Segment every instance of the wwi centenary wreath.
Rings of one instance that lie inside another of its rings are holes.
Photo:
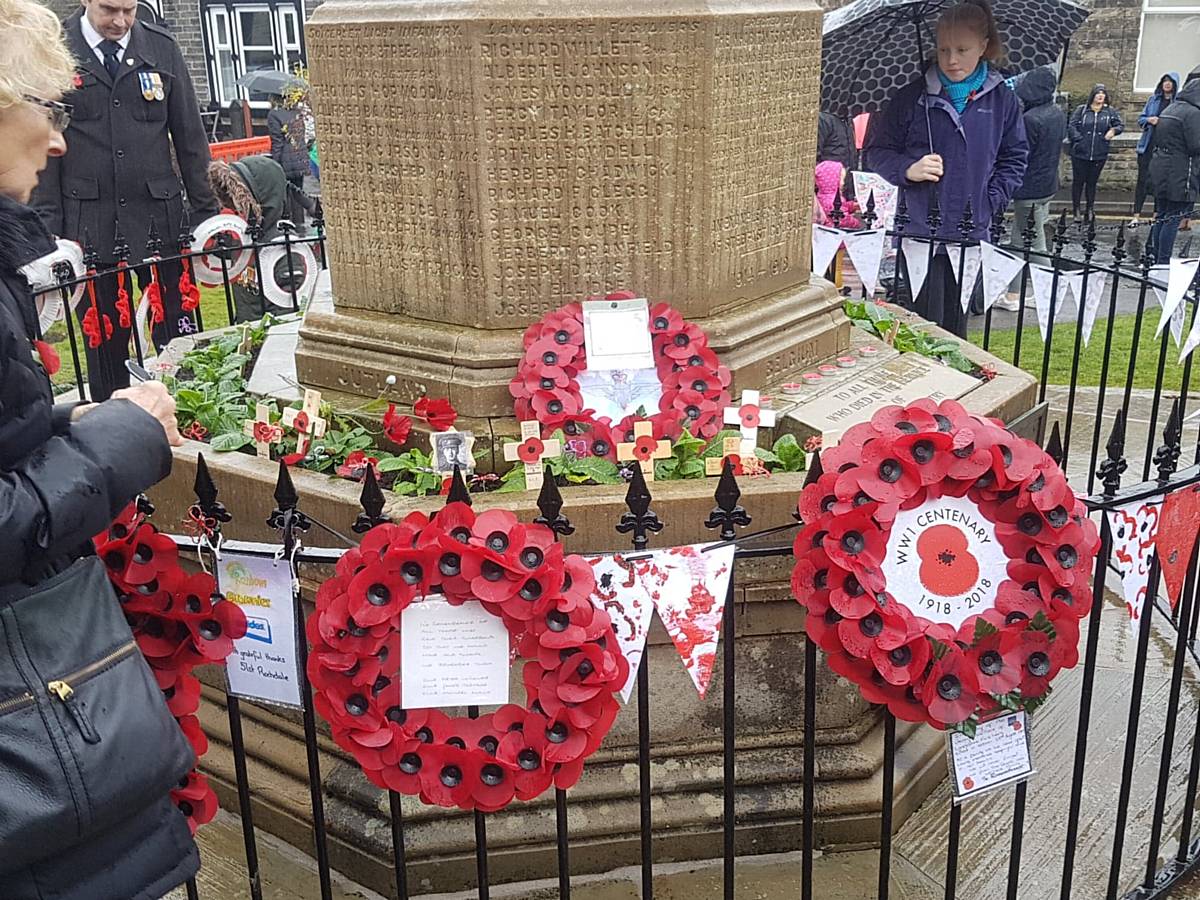
[[[695,324],[686,322],[678,311],[665,303],[654,304],[649,309],[653,352],[662,393],[658,412],[645,417],[630,415],[615,424],[585,407],[577,376],[587,368],[582,305],[577,303],[564,306],[528,327],[524,335],[524,355],[509,386],[518,420],[537,419],[546,438],[562,428],[568,447],[577,453],[616,460],[616,443],[634,440],[633,424],[642,417],[652,422],[654,439],[677,439],[685,427],[693,436],[712,437],[723,428],[723,408],[729,405],[731,374],[709,347],[707,335]],[[606,294],[604,300],[634,299],[637,295],[628,291]]]
[[[490,509],[477,515],[466,503],[450,503],[431,517],[414,512],[398,524],[378,525],[338,561],[335,576],[320,587],[306,631],[313,647],[307,667],[318,711],[330,724],[335,742],[353,755],[373,784],[441,806],[495,812],[516,798],[528,801],[553,785],[564,789],[578,782],[585,760],[598,748],[618,713],[616,694],[628,678],[628,663],[621,652],[607,613],[590,602],[595,583],[590,566],[578,556],[565,556],[548,527],[522,524],[509,511]],[[524,667],[525,705],[508,704],[477,719],[450,717],[435,709],[403,709],[399,643],[400,614],[417,598],[439,593],[454,605],[476,601],[505,622],[515,654],[528,660]]]
[[[1032,710],[1044,700],[1057,673],[1078,663],[1079,623],[1093,604],[1090,579],[1100,537],[1057,463],[1037,445],[1006,430],[1000,423],[970,415],[958,402],[925,400],[879,410],[869,423],[856,425],[820,457],[824,473],[802,491],[798,508],[805,525],[795,540],[794,595],[808,611],[808,634],[827,654],[830,668],[858,684],[865,700],[886,705],[899,719],[970,731],[979,719],[999,710]]]

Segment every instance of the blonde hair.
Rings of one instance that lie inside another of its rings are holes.
[[[75,71],[75,63],[64,42],[61,24],[50,10],[35,0],[0,0],[0,32],[3,36],[0,46],[0,110],[16,105],[27,95],[42,98],[56,98],[72,88]]]

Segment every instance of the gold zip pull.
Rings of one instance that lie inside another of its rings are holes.
[[[74,696],[74,690],[66,681],[56,680],[48,683],[47,688],[52,693],[61,701],[65,703]]]

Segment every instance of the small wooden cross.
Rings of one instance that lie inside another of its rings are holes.
[[[738,425],[741,436],[741,454],[744,457],[752,453],[757,445],[757,434],[759,426],[770,427],[775,426],[776,416],[773,410],[760,408],[760,393],[755,390],[743,390],[740,406],[724,408],[724,423]]]
[[[503,447],[505,460],[511,462],[520,461],[524,463],[525,471],[525,484],[527,490],[539,489],[543,486],[544,474],[543,461],[548,458],[559,457],[562,452],[562,442],[557,439],[541,440],[540,435],[540,427],[538,422],[534,420],[521,421],[521,441],[506,443]]]
[[[305,446],[313,439],[319,439],[323,437],[326,431],[327,423],[319,414],[321,405],[321,392],[311,389],[305,389],[302,408],[298,410],[290,407],[283,411],[282,419],[283,425],[294,430],[305,438]]]
[[[270,413],[274,404],[267,401],[259,401],[256,406],[255,419],[244,422],[243,433],[253,438],[256,446],[257,456],[269,460],[271,456],[271,445],[281,441],[283,436],[282,428],[277,424],[270,423]]]
[[[739,474],[741,462],[741,439],[737,437],[725,437],[722,443],[722,452],[720,457],[712,457],[705,460],[706,476],[719,476],[722,472],[725,459],[730,458],[734,469],[734,475]]]
[[[617,460],[626,461],[638,460],[645,480],[649,482],[654,480],[654,461],[671,456],[671,443],[666,440],[654,440],[653,435],[653,428],[651,423],[645,420],[634,423],[634,441],[617,444]]]

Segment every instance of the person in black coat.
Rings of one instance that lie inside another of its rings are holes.
[[[1190,73],[1174,102],[1160,113],[1155,132],[1153,157],[1150,170],[1155,196],[1155,222],[1151,229],[1150,246],[1159,264],[1169,263],[1181,221],[1200,197],[1200,66]]]
[[[298,191],[302,192],[305,178],[311,167],[308,152],[306,136],[306,120],[304,111],[294,106],[290,107],[282,106],[282,98],[273,98],[272,107],[268,114],[267,123],[271,149],[270,155],[281,167],[290,184]],[[288,216],[298,227],[304,224],[305,208],[290,196],[287,204]]]
[[[62,158],[51,160],[42,177],[33,201],[52,233],[90,247],[97,253],[97,271],[113,269],[118,261],[116,225],[131,249],[130,263],[142,263],[152,226],[163,243],[163,255],[173,255],[184,220],[183,179],[193,227],[218,211],[205,175],[211,154],[188,69],[172,34],[162,26],[136,21],[137,0],[83,0],[84,6],[63,23],[67,42],[76,60],[71,124],[66,134],[68,150]],[[99,401],[130,382],[124,363],[129,356],[130,329],[121,328],[117,308],[117,279],[114,274],[97,282],[100,312],[111,317],[114,333],[96,348],[86,347],[91,398]],[[154,330],[153,339],[159,348],[181,333],[180,263],[158,265],[165,318]],[[151,280],[150,268],[138,265],[135,273],[142,289]],[[127,285],[132,302],[140,295]]]
[[[1014,216],[1010,243],[1023,246],[1023,233],[1027,226],[1031,211],[1034,217],[1033,252],[1046,253],[1046,227],[1050,202],[1059,189],[1059,161],[1067,127],[1066,115],[1054,102],[1058,78],[1050,67],[1040,67],[1032,70],[1022,78],[1017,88],[1017,94],[1024,107],[1023,117],[1029,149],[1028,165],[1021,185],[1014,194]]]
[[[1108,157],[1111,141],[1125,129],[1121,116],[1110,104],[1106,85],[1096,84],[1091,91],[1088,102],[1077,107],[1068,122],[1068,133],[1072,163],[1072,198],[1073,214],[1078,219],[1080,215],[1080,201],[1086,194],[1086,214],[1089,218],[1093,215],[1097,184]]]
[[[172,399],[161,384],[145,384],[118,392],[104,404],[54,404],[47,371],[56,368],[56,356],[41,339],[35,303],[21,268],[55,248],[38,214],[26,204],[47,161],[67,151],[62,134],[71,113],[59,100],[74,74],[55,16],[33,0],[0,0],[0,147],[0,381],[0,648],[0,701],[6,708],[0,719],[0,894],[4,900],[155,900],[196,873],[199,859],[185,817],[172,805],[168,790],[190,769],[194,759],[132,637],[102,563],[94,558],[91,541],[141,492],[170,473],[172,443],[180,444]],[[55,694],[43,679],[61,678],[98,658],[78,658],[100,630],[105,647],[110,637],[135,650],[69,694]],[[121,716],[122,696],[143,710],[135,723]],[[79,723],[90,707],[97,725],[91,739]],[[122,694],[96,695],[102,684],[120,686]],[[135,786],[106,805],[114,786]]]
[[[841,163],[848,172],[856,168],[856,156],[852,134],[847,124],[833,114],[823,111],[819,113],[818,124],[816,163],[831,160]]]

